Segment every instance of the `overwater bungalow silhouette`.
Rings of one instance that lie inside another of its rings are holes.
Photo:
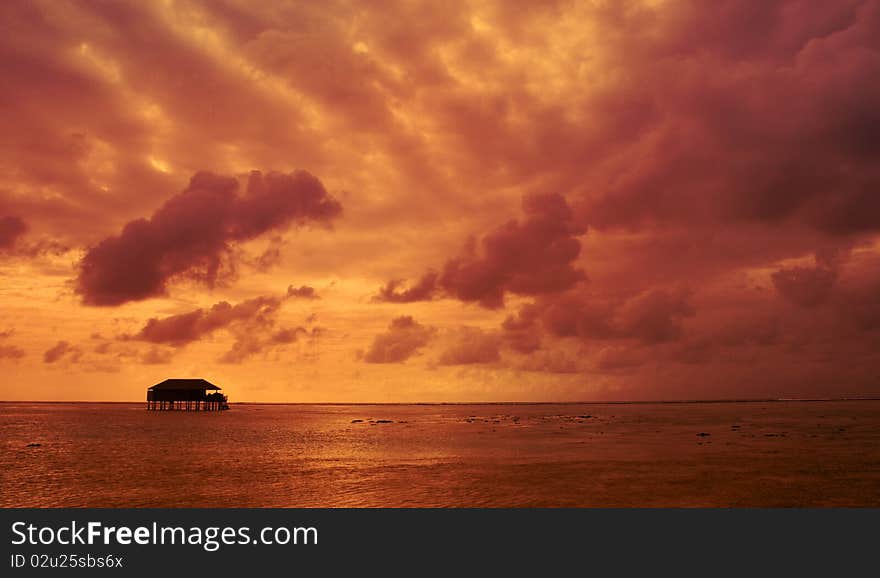
[[[147,409],[159,411],[177,410],[188,411],[216,411],[229,409],[226,395],[220,393],[221,388],[203,379],[167,379],[147,389]]]

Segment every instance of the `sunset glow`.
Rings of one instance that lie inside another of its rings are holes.
[[[880,1],[787,2],[616,1],[319,3],[233,0],[99,3],[67,1],[1,2],[0,66],[5,80],[0,118],[0,400],[142,400],[145,388],[169,377],[203,377],[221,385],[232,401],[313,402],[565,401],[870,396],[880,392]]]

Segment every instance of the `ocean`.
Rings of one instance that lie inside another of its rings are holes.
[[[234,404],[227,412],[150,412],[140,403],[0,403],[0,507],[799,507],[880,506],[880,401],[779,401],[771,402],[579,404],[325,405]]]

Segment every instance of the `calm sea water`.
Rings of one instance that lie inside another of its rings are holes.
[[[231,411],[214,413],[147,412],[141,404],[0,403],[0,505],[7,507],[143,507],[642,506],[880,506],[880,402],[875,401],[652,404],[454,405],[235,405]]]

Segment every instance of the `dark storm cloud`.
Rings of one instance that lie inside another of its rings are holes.
[[[221,265],[221,260],[228,252],[232,243],[253,239],[263,233],[285,227],[292,223],[301,224],[309,222],[327,223],[341,214],[341,205],[329,195],[319,180],[304,170],[288,174],[251,172],[244,194],[239,194],[239,184],[236,179],[205,172],[196,173],[184,191],[165,202],[150,218],[129,222],[119,235],[106,238],[88,251],[80,263],[77,290],[87,305],[114,305],[166,294],[168,280],[179,275],[195,277],[210,285],[216,281]]]
[[[880,149],[880,117],[874,104],[880,97],[880,46],[875,33],[880,23],[880,5],[876,2],[845,2],[820,6],[796,1],[767,3],[727,0],[710,10],[699,2],[683,2],[664,7],[653,19],[646,11],[609,8],[604,16],[619,34],[611,38],[619,67],[626,70],[629,80],[613,86],[602,100],[604,112],[614,119],[635,124],[633,138],[616,142],[611,134],[603,136],[609,144],[604,187],[586,192],[582,209],[591,224],[597,227],[653,227],[723,222],[733,225],[749,222],[779,226],[804,225],[832,235],[851,235],[880,229],[880,203],[876,194],[880,173],[874,161]],[[633,116],[627,107],[636,101],[642,114]],[[638,28],[650,28],[655,34],[627,34]]]
[[[490,181],[493,167],[502,167],[509,180],[563,192],[574,215],[550,213],[542,230],[566,231],[579,251],[555,253],[543,239],[567,239],[525,233],[526,218],[484,234],[433,274],[385,283],[374,300],[401,303],[447,297],[492,308],[502,307],[508,294],[535,298],[501,324],[501,336],[515,367],[542,367],[552,352],[559,367],[629,374],[627,385],[652,396],[666,386],[651,368],[664,367],[665,376],[697,391],[713,368],[731,376],[724,387],[748,389],[740,366],[731,370],[732,360],[759,358],[766,364],[754,382],[791,379],[812,362],[832,373],[850,358],[861,360],[846,370],[871,367],[863,336],[880,326],[876,295],[870,291],[864,261],[847,262],[817,256],[815,266],[792,266],[786,262],[825,252],[876,251],[876,236],[880,229],[880,117],[876,104],[880,99],[880,1],[850,0],[835,3],[722,1],[713,4],[684,0],[656,5],[634,1],[565,4],[535,9],[527,18],[516,11],[493,9],[485,18],[508,46],[527,45],[538,55],[527,32],[535,19],[592,22],[580,44],[571,44],[570,60],[596,61],[589,89],[578,92],[574,83],[546,100],[527,93],[518,82],[502,83],[505,90],[471,99],[453,91],[434,90],[430,101],[450,143],[459,151],[459,177],[469,166]],[[473,68],[490,66],[504,74],[504,62],[491,48],[473,53]],[[589,363],[565,364],[561,351],[572,343],[588,349]],[[583,268],[591,273],[589,285],[570,275]],[[827,356],[829,334],[835,334],[837,357]],[[779,298],[797,305],[775,316]],[[755,327],[743,329],[741,319],[753,319]],[[534,254],[517,245],[527,238]],[[791,361],[792,350],[802,357],[800,365]],[[520,271],[532,285],[517,282]]]
[[[538,295],[562,291],[585,279],[585,274],[573,264],[580,253],[581,246],[577,237],[585,232],[585,228],[577,223],[564,197],[558,194],[536,194],[524,197],[522,206],[525,217],[521,220],[511,220],[482,237],[479,244],[471,241],[462,254],[447,261],[439,275],[432,272],[426,273],[415,286],[403,291],[398,290],[401,281],[393,280],[386,284],[373,299],[377,301],[406,302],[431,299],[436,291],[465,302],[475,302],[487,308],[503,307],[505,294]]]

